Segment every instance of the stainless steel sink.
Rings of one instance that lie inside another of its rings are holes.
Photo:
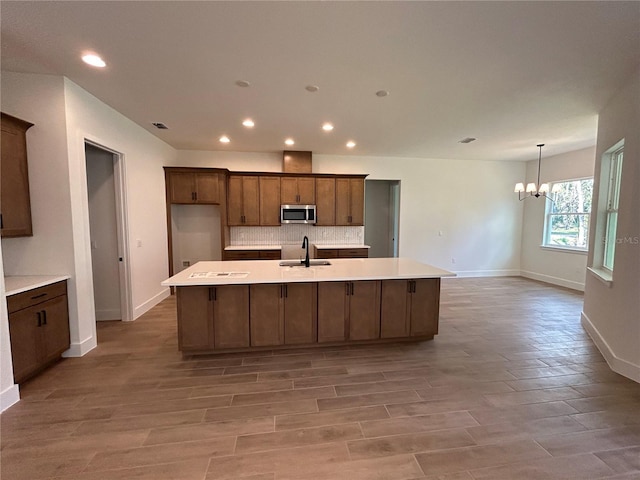
[[[280,262],[278,266],[289,267],[304,267],[304,260],[286,260]],[[309,266],[327,266],[332,264],[327,260],[313,259],[309,261]]]

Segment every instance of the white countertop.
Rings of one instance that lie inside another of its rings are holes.
[[[235,245],[231,246],[228,246],[223,249],[227,251],[250,250],[281,250],[282,246],[280,245]]]
[[[325,249],[351,249],[364,248],[369,249],[370,247],[369,245],[359,244],[313,244],[313,246],[320,250]]]
[[[48,276],[40,275],[35,276],[7,276],[4,278],[5,282],[5,292],[6,296],[10,296],[37,288],[45,286],[61,281],[69,279],[69,275]]]
[[[338,281],[435,278],[455,276],[454,273],[407,258],[361,258],[357,259],[330,259],[331,265],[327,266],[295,267],[281,267],[278,260],[240,261],[205,261],[197,263],[161,283],[164,286],[190,286],[233,285],[267,283],[284,283]],[[224,273],[224,276],[211,278],[189,278],[191,274],[204,275],[208,272]]]

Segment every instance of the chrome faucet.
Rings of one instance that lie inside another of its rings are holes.
[[[302,262],[307,268],[310,266],[309,251],[309,240],[307,236],[304,236],[302,244],[302,248],[306,248],[306,254],[304,262]]]

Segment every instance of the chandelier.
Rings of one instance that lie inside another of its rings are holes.
[[[538,166],[537,183],[528,183],[525,190],[524,183],[517,183],[513,192],[517,193],[520,201],[530,197],[540,198],[541,196],[553,201],[548,195],[549,191],[549,183],[540,183],[541,155],[542,148],[546,144],[538,144],[539,152]],[[560,184],[555,184],[551,192],[552,193],[557,193],[560,189]]]

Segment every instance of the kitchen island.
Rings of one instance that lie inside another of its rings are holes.
[[[294,266],[281,266],[278,260],[252,261],[199,262],[166,280],[161,285],[176,287],[179,349],[186,354],[196,354],[327,345],[429,340],[438,332],[440,278],[456,274],[406,258],[362,258],[358,259],[330,259],[330,265]]]

